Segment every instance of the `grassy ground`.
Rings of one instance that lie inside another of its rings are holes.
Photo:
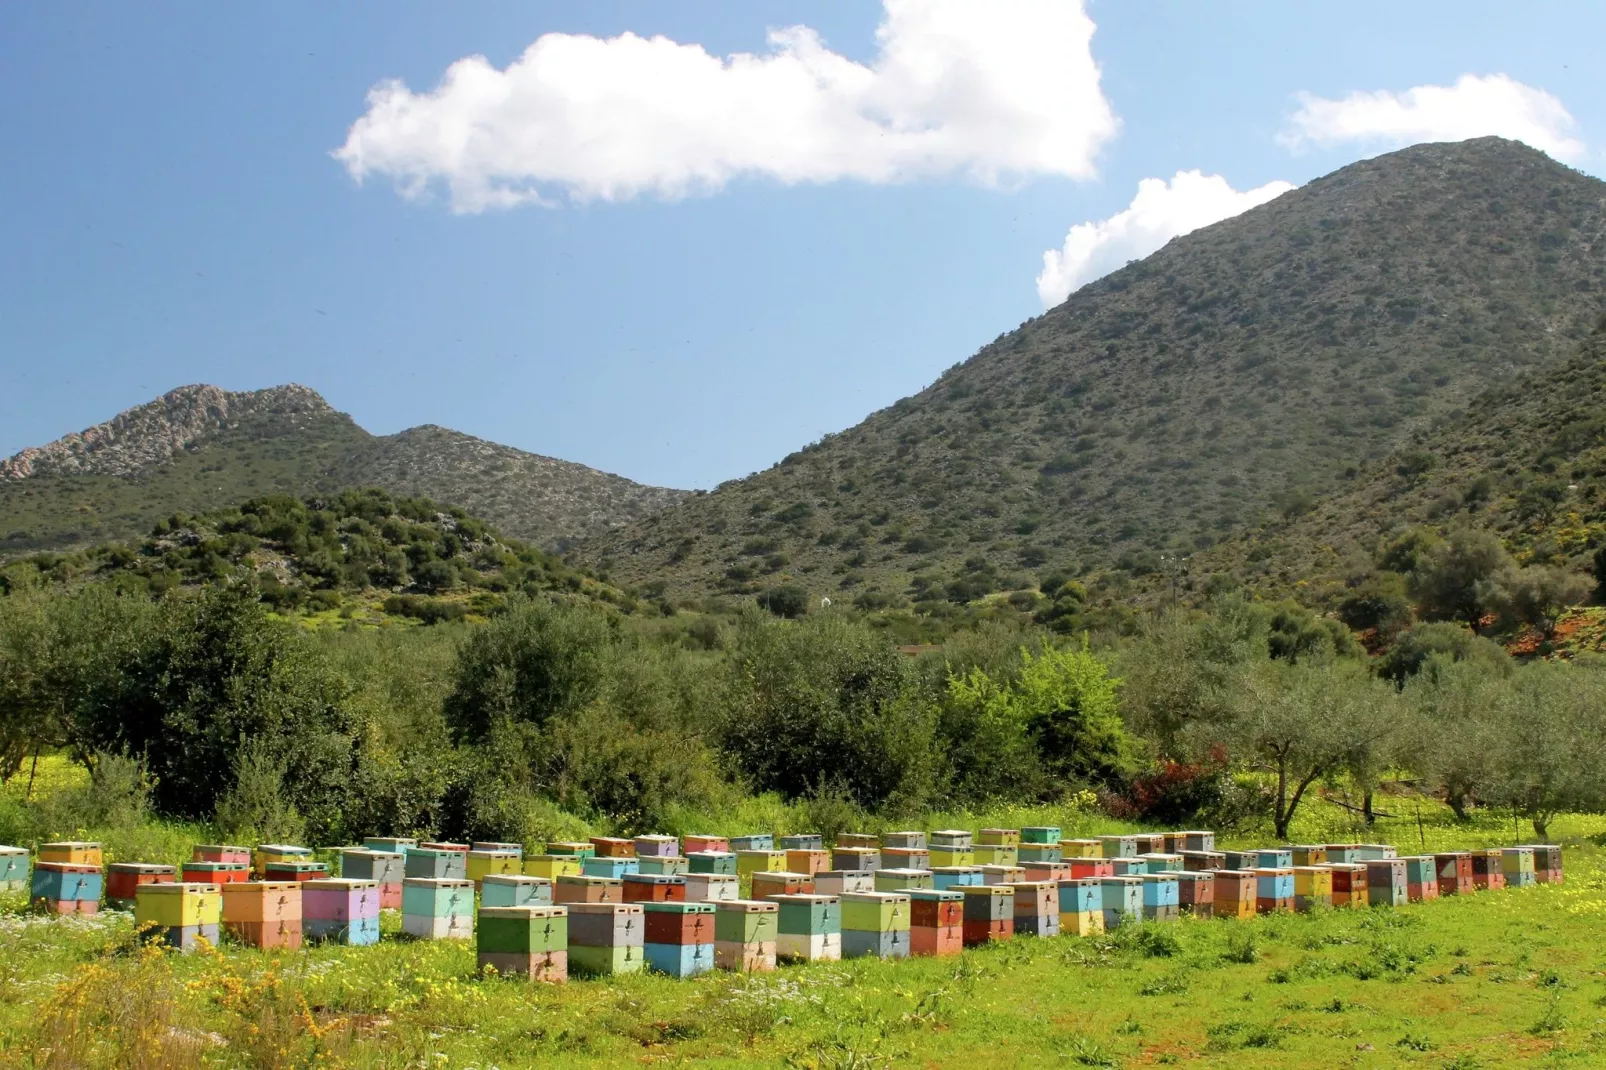
[[[692,1062],[723,1066],[984,1066],[1477,1067],[1606,1064],[1606,856],[1594,842],[1606,832],[1606,818],[1569,817],[1552,829],[1568,848],[1566,885],[1485,894],[1392,910],[1336,911],[1246,922],[1190,920],[1092,938],[1024,939],[950,959],[791,966],[769,976],[709,976],[685,983],[647,975],[553,987],[475,978],[473,947],[394,939],[397,918],[386,917],[387,940],[377,947],[271,954],[237,948],[186,956],[139,950],[126,913],[74,920],[25,915],[21,895],[0,899],[0,1065],[39,1067],[261,1066],[450,1067],[580,1066]],[[1371,836],[1413,850],[1526,841],[1498,814],[1460,827],[1438,809],[1394,798]],[[1325,804],[1310,810],[1295,839],[1353,839],[1349,813]],[[935,817],[930,826],[1026,823],[1041,810]],[[1114,827],[1108,820],[1058,813],[1076,832]],[[1249,834],[1231,843],[1271,842],[1269,835]]]

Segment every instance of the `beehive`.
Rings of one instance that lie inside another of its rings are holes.
[[[314,859],[314,852],[309,848],[295,845],[279,844],[264,844],[259,846],[252,852],[252,872],[256,879],[263,879],[268,865],[276,863],[311,863]]]
[[[690,873],[685,875],[687,901],[702,902],[714,902],[734,900],[738,898],[739,888],[738,878],[728,874],[704,874]]]
[[[1024,861],[1019,864],[1024,880],[1031,882],[1048,880],[1056,881],[1072,879],[1073,875],[1072,866],[1068,863],[1061,861]]]
[[[1086,878],[1059,881],[1060,905],[1060,926],[1062,934],[1086,936],[1104,932],[1102,883],[1100,879]]]
[[[1191,830],[1181,833],[1182,841],[1180,850],[1212,853],[1216,851],[1214,832],[1206,830]]]
[[[1005,846],[1018,847],[1021,842],[1021,834],[1019,830],[1000,828],[983,828],[977,832],[974,842],[974,846]]]
[[[917,831],[899,831],[885,834],[881,839],[881,846],[883,850],[903,850],[928,851],[928,842],[926,833]]]
[[[1256,881],[1256,913],[1261,914],[1292,912],[1295,908],[1295,875],[1291,866],[1261,866],[1253,870]],[[1268,852],[1262,852],[1263,857]]]
[[[192,861],[233,864],[243,864],[249,867],[252,861],[252,853],[248,847],[234,845],[206,844],[192,847]]]
[[[1296,867],[1303,867],[1324,865],[1329,861],[1325,845],[1307,845],[1292,845],[1287,848],[1291,855],[1291,864]]]
[[[1067,859],[1076,858],[1084,858],[1103,859],[1103,844],[1098,839],[1078,839],[1066,840],[1062,839],[1060,845],[1063,857]]]
[[[637,848],[633,839],[610,837],[591,837],[589,842],[594,847],[594,856],[601,858],[637,858]]]
[[[652,902],[685,901],[686,893],[686,881],[685,876],[653,875],[634,873],[622,877],[622,902]]]
[[[590,976],[605,976],[638,972],[645,966],[645,927],[644,906],[639,903],[576,903],[569,904],[568,965],[571,971]]]
[[[105,883],[105,894],[108,904],[125,909],[134,906],[138,887],[143,884],[160,883],[177,883],[176,867],[164,864],[136,863],[119,862],[110,864],[107,868]]]
[[[399,853],[404,854],[407,849],[419,846],[419,842],[417,838],[368,836],[363,838],[363,847],[376,852],[394,854]]]
[[[509,851],[518,855],[521,859],[525,852],[524,845],[520,843],[504,841],[472,841],[470,845],[470,851]]]
[[[1434,866],[1439,877],[1439,895],[1470,895],[1477,890],[1473,883],[1473,857],[1467,852],[1440,852],[1433,856]]]
[[[1018,935],[1030,935],[1042,937],[1050,937],[1060,935],[1060,900],[1058,883],[1054,881],[1019,882],[1012,886],[1014,893],[1014,932]]]
[[[930,870],[930,851],[924,848],[913,848],[893,847],[883,849],[881,853],[882,866],[886,868]]]
[[[212,885],[165,882],[138,885],[134,909],[135,926],[144,937],[184,951],[193,950],[203,940],[214,946],[218,943],[221,918],[221,893]]]
[[[12,846],[0,846],[0,891],[10,891],[23,890],[29,888],[30,858],[28,849]]]
[[[421,841],[418,846],[423,849],[453,852],[466,855],[470,849],[470,845],[451,841]]]
[[[715,903],[715,963],[719,968],[734,972],[760,972],[772,970],[776,967],[779,905],[771,901],[731,900]]]
[[[1420,902],[1426,900],[1439,898],[1437,867],[1435,856],[1406,856],[1400,859],[1406,863],[1407,896],[1408,902]]]
[[[378,886],[381,909],[400,910],[402,897],[402,883],[406,877],[404,852],[381,851],[365,848],[341,852],[341,876],[348,879],[371,880]]]
[[[775,851],[774,837],[770,834],[750,834],[730,838],[730,850],[739,853],[743,851]]]
[[[1106,931],[1113,929],[1124,923],[1129,924],[1141,921],[1143,914],[1143,879],[1138,876],[1116,876],[1101,879],[1101,901]]]
[[[57,914],[97,914],[105,882],[99,865],[51,862],[40,862],[33,867],[30,889],[30,902],[34,908]]]
[[[1334,907],[1359,907],[1369,905],[1369,895],[1367,885],[1367,868],[1365,863],[1334,863],[1330,862],[1327,867],[1332,885],[1332,901]]]
[[[857,846],[843,847],[839,845],[832,851],[832,870],[873,871],[881,866],[880,851],[874,848]]]
[[[1221,852],[1223,859],[1223,868],[1229,870],[1241,870],[1246,871],[1256,869],[1259,864],[1259,854],[1255,851],[1236,851],[1228,850]]]
[[[1355,848],[1357,855],[1357,861],[1369,862],[1376,860],[1392,859],[1397,857],[1397,851],[1394,846],[1386,844],[1356,844]]]
[[[689,862],[682,856],[638,856],[638,872],[645,875],[672,876],[685,876],[689,871]]]
[[[877,835],[866,833],[839,833],[834,842],[834,849],[853,849],[878,850],[880,846],[880,839]]]
[[[1510,847],[1502,849],[1502,870],[1507,888],[1532,886],[1536,883],[1534,850],[1530,847]]]
[[[780,837],[779,847],[784,851],[813,851],[818,852],[824,850],[824,840],[821,834],[789,834]]]
[[[223,884],[220,888],[222,925],[232,936],[249,947],[296,949],[303,944],[303,884],[298,882],[242,882]]]
[[[644,835],[635,837],[636,857],[643,859],[651,857],[656,858],[680,857],[679,841],[676,837],[665,835]]]
[[[1206,872],[1217,869],[1227,868],[1225,856],[1222,852],[1208,851],[1198,851],[1184,850],[1181,854],[1184,871],[1195,872]]]
[[[928,837],[928,845],[930,849],[944,848],[949,849],[970,849],[974,844],[975,840],[972,832],[965,830],[950,830],[933,830]]]
[[[814,875],[830,869],[830,854],[822,849],[792,847],[784,850],[786,871]]]
[[[1105,860],[1115,876],[1140,876],[1148,872],[1148,864],[1140,857],[1118,857]]]
[[[1338,863],[1353,864],[1362,862],[1359,844],[1325,844],[1328,864]]]
[[[1374,906],[1402,906],[1408,902],[1405,861],[1395,859],[1370,859],[1366,862],[1367,870],[1368,902]]]
[[[715,874],[737,876],[737,856],[730,852],[704,851],[692,851],[687,854],[689,874]]]
[[[577,903],[623,903],[623,878],[602,877],[582,874],[560,876],[553,883],[553,899],[556,906]]]
[[[773,901],[778,905],[777,956],[780,961],[834,961],[841,958],[841,900],[837,896],[806,894],[787,894],[774,897]]]
[[[577,856],[549,855],[544,854],[526,857],[523,863],[523,874],[529,876],[535,876],[555,881],[558,877],[568,875],[578,876],[581,872],[581,859]]]
[[[554,905],[553,883],[547,879],[517,874],[488,875],[481,886],[481,908],[497,907],[549,906]]]
[[[1257,879],[1252,869],[1236,870],[1224,869],[1214,871],[1214,912],[1217,917],[1252,918],[1256,915],[1257,899]]]
[[[693,853],[730,853],[730,843],[727,837],[719,836],[694,834],[685,836],[683,840],[683,850],[688,856]]]
[[[905,958],[910,954],[909,939],[911,900],[907,894],[883,892],[844,893],[841,897],[841,953],[844,958],[864,957]]]
[[[1478,849],[1469,852],[1472,863],[1474,885],[1477,890],[1496,890],[1505,888],[1502,851],[1498,848]]]
[[[302,885],[302,910],[303,934],[305,939],[326,941],[352,946],[369,946],[379,941],[379,917],[380,909],[379,888],[377,882],[343,878],[306,881]]]
[[[595,857],[597,853],[595,845],[589,842],[569,841],[555,841],[545,844],[545,853],[549,855],[581,859]]]
[[[1254,868],[1277,869],[1287,869],[1293,866],[1293,851],[1287,848],[1262,848],[1252,852],[1256,858],[1256,864]]]
[[[1071,870],[1072,879],[1100,879],[1115,875],[1114,864],[1115,860],[1098,857],[1073,857],[1067,860]]]
[[[465,877],[479,887],[488,875],[519,875],[522,871],[522,852],[501,849],[489,850],[471,849],[465,856]]]
[[[909,953],[914,956],[931,957],[959,954],[963,947],[964,896],[960,890],[940,891],[933,889],[910,890],[910,930]]]
[[[677,978],[689,977],[712,970],[714,966],[716,908],[713,903],[702,902],[641,903],[644,911],[644,955],[647,968]]]
[[[1145,864],[1145,873],[1170,873],[1179,872],[1184,869],[1182,855],[1167,853],[1147,853],[1139,857]]]
[[[500,975],[525,977],[533,981],[564,982],[568,975],[568,907],[548,904],[483,907],[479,912],[475,935],[478,967],[483,973],[493,969]]]
[[[962,919],[962,939],[965,946],[977,946],[988,943],[1012,939],[1014,931],[1014,890],[1010,885],[970,885],[959,888],[964,897]]]
[[[956,889],[969,885],[981,885],[985,883],[981,869],[973,865],[961,866],[934,867],[931,871],[933,875],[933,889],[938,890]]]
[[[329,866],[325,863],[306,861],[270,861],[262,868],[262,879],[266,881],[306,881],[326,878],[330,876]]]
[[[467,880],[467,852],[422,846],[406,849],[404,860],[404,878],[417,878],[459,880]]]
[[[1123,836],[1104,836],[1098,837],[1101,847],[1101,856],[1107,859],[1126,858],[1136,858],[1140,852],[1138,848],[1137,836],[1125,835]]]
[[[1181,913],[1191,914],[1200,917],[1212,917],[1214,913],[1214,894],[1215,874],[1210,871],[1185,871],[1174,875],[1177,879],[1179,908]]]
[[[1175,871],[1145,873],[1141,877],[1143,892],[1143,916],[1145,921],[1170,922],[1178,920],[1180,913],[1180,888]]]
[[[735,852],[736,858],[736,872],[739,877],[752,875],[757,872],[785,872],[785,853],[768,849],[742,849]]]
[[[812,875],[782,871],[778,872],[753,872],[751,879],[751,899],[768,899],[783,895],[812,894],[814,890],[814,879]]]
[[[625,875],[639,872],[639,860],[634,857],[587,857],[581,858],[581,874],[585,876],[618,879],[622,879]]]
[[[983,885],[1006,885],[1016,883],[1024,880],[1024,871],[1017,866],[1009,866],[984,864],[976,867],[982,872]]]
[[[1037,863],[1060,863],[1064,856],[1062,848],[1059,844],[1038,844],[1024,843],[1017,850],[1017,864],[1023,865],[1028,862]]]
[[[1019,849],[1017,845],[978,844],[972,849],[976,865],[1015,868],[1019,863]]]
[[[1021,828],[1019,842],[1021,846],[1029,845],[1058,845],[1061,840],[1061,828],[1052,826],[1030,826]]]
[[[1294,870],[1294,907],[1297,912],[1309,912],[1316,907],[1332,907],[1332,871],[1324,865],[1295,865]]]
[[[403,932],[422,939],[470,939],[473,935],[475,908],[473,885],[466,880],[439,878],[410,878],[405,879],[403,887],[402,922]]]
[[[971,866],[975,864],[974,848],[970,845],[944,845],[933,842],[929,849],[929,860],[931,868],[935,869]]]
[[[92,866],[98,869],[103,866],[103,854],[101,845],[96,842],[72,841],[64,841],[41,844],[38,849],[38,863],[44,863]]]
[[[1537,883],[1563,884],[1562,859],[1562,848],[1558,845],[1532,845],[1535,861],[1535,878]]]

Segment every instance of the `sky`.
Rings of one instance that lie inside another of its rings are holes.
[[[0,458],[91,425],[180,385],[208,382],[234,391],[303,382],[375,434],[431,423],[655,484],[695,488],[746,475],[909,394],[1082,285],[1184,232],[1237,213],[1353,161],[1409,144],[1495,134],[1518,138],[1587,173],[1606,176],[1606,4],[1189,2],[1091,0],[754,0],[425,3],[405,0],[239,4],[78,2],[0,8]]]

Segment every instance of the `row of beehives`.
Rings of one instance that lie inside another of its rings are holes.
[[[888,834],[896,843],[878,850],[860,835],[827,857],[859,868],[776,870],[776,856],[823,866],[821,847],[708,849],[733,846],[708,836],[684,857],[670,837],[598,838],[587,844],[552,844],[536,860],[561,861],[566,870],[551,876],[486,868],[522,848],[506,844],[424,844],[380,838],[341,852],[343,878],[335,879],[301,847],[198,847],[181,875],[165,865],[113,864],[106,877],[108,899],[133,904],[137,921],[174,946],[189,947],[200,937],[216,942],[221,927],[244,944],[294,948],[306,938],[367,945],[378,940],[380,908],[400,907],[403,931],[424,939],[467,939],[475,934],[477,885],[480,962],[501,972],[556,979],[574,968],[594,975],[649,966],[679,976],[711,968],[766,969],[778,960],[946,953],[1022,934],[1094,933],[1128,920],[1170,921],[1182,914],[1242,916],[1326,906],[1392,905],[1483,888],[1561,880],[1559,848],[1541,846],[1397,858],[1383,845],[1296,846],[1241,853],[1194,850],[1129,852],[1157,844],[1142,836],[1059,842],[1056,829],[1033,829],[1030,842],[1090,853],[1013,865],[881,866],[882,852],[926,850],[923,833]],[[99,852],[93,844],[45,844],[33,883],[36,903],[60,912],[91,912],[101,898]],[[930,849],[1022,846],[1014,830],[983,830],[989,844],[971,845],[969,832],[934,833]],[[688,871],[698,854],[747,872],[751,898],[740,899],[737,872]],[[408,868],[452,855],[447,876],[407,876]],[[640,872],[640,862],[665,862],[661,872]],[[607,861],[607,874],[585,871]]]

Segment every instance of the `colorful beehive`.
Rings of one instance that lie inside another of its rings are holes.
[[[785,872],[786,860],[784,852],[767,849],[741,849],[736,851],[736,872],[739,877],[751,875],[757,872]]]
[[[470,851],[512,851],[521,857],[525,854],[524,844],[505,841],[472,841],[470,845]]]
[[[221,919],[221,892],[213,885],[164,882],[138,885],[134,909],[135,926],[146,938],[185,951],[192,950],[203,940],[215,946],[218,942]]]
[[[685,901],[686,893],[686,880],[685,876],[651,875],[632,873],[621,878],[622,902],[652,902]]]
[[[1291,868],[1294,864],[1292,850],[1287,848],[1262,848],[1252,852],[1256,858],[1256,864],[1254,868],[1277,869],[1284,869]]]
[[[906,893],[916,889],[935,889],[933,874],[928,869],[880,869],[873,872],[874,890],[880,892]]]
[[[706,851],[692,851],[687,854],[689,874],[718,874],[732,876],[737,876],[737,856],[732,852]]]
[[[714,969],[716,908],[710,902],[659,902],[640,904],[644,911],[644,955],[647,969],[678,978],[691,977]]]
[[[1440,852],[1433,856],[1433,864],[1439,878],[1439,895],[1469,895],[1479,889],[1473,883],[1473,857],[1467,852]]]
[[[363,839],[363,846],[367,849],[382,853],[404,853],[409,848],[416,847],[420,844],[417,838],[397,837],[384,837],[370,836]]]
[[[1138,837],[1130,835],[1098,836],[1102,851],[1102,857],[1109,859],[1122,858],[1136,858],[1140,852],[1138,846]]]
[[[814,875],[830,869],[830,854],[822,849],[793,847],[784,849],[786,871]]]
[[[928,834],[928,847],[969,848],[973,846],[975,841],[974,835],[971,831],[950,829],[933,831]]]
[[[1166,853],[1164,833],[1139,833],[1134,837],[1138,840],[1139,854],[1154,853]]]
[[[252,853],[248,847],[233,845],[205,844],[192,847],[192,861],[235,864],[243,864],[249,867],[252,861]]]
[[[639,903],[577,903],[569,903],[568,950],[568,965],[571,972],[592,976],[606,976],[639,972],[645,965],[645,925],[644,906]]]
[[[454,852],[466,855],[471,848],[468,844],[451,841],[421,841],[418,846],[423,849]],[[578,845],[583,847],[588,845]]]
[[[176,866],[163,864],[117,862],[108,865],[104,885],[107,904],[125,909],[132,907],[135,903],[138,887],[144,884],[159,883],[177,883]]]
[[[761,972],[776,968],[779,906],[774,901],[730,900],[715,903],[715,963],[719,968],[734,972]]]
[[[1183,832],[1167,832],[1162,834],[1162,842],[1161,853],[1180,854],[1183,849]]]
[[[917,831],[899,831],[887,833],[881,837],[881,846],[883,850],[905,850],[928,851],[928,842],[926,833]]]
[[[1439,898],[1437,863],[1435,857],[1431,855],[1422,856],[1404,856],[1401,860],[1406,863],[1407,883],[1407,898],[1409,902],[1420,902],[1426,900]]]
[[[1024,843],[1017,850],[1017,864],[1034,863],[1058,863],[1062,861],[1064,856],[1062,847],[1058,844],[1038,844]]]
[[[687,901],[704,902],[714,902],[736,900],[739,896],[739,885],[738,878],[732,874],[707,874],[689,873],[685,875]]]
[[[1067,859],[1076,858],[1090,858],[1099,859],[1103,858],[1103,844],[1098,839],[1076,839],[1066,840],[1062,839],[1060,845],[1063,857]]]
[[[1334,907],[1361,907],[1369,904],[1369,895],[1367,887],[1367,868],[1365,863],[1330,863],[1326,867],[1331,874],[1332,902]]]
[[[99,912],[104,880],[100,866],[79,863],[39,862],[33,868],[30,887],[30,901],[33,907],[55,914],[95,914]]]
[[[479,887],[488,875],[516,875],[522,873],[522,853],[509,850],[485,850],[471,849],[465,856],[465,877]]]
[[[972,865],[961,866],[934,867],[931,871],[933,875],[933,889],[938,890],[958,889],[967,886],[979,886],[985,883],[981,869]]]
[[[782,871],[778,872],[754,872],[751,877],[751,899],[769,899],[779,896],[815,893],[813,875]]]
[[[1217,917],[1252,918],[1256,915],[1257,895],[1257,879],[1252,869],[1235,870],[1223,869],[1215,871],[1214,892],[1215,901],[1214,912]]]
[[[730,850],[734,852],[749,851],[775,851],[774,835],[767,834],[752,834],[730,837]]]
[[[835,838],[834,849],[855,848],[873,850],[878,850],[881,845],[879,836],[867,833],[841,833]]]
[[[1214,913],[1214,894],[1215,874],[1210,871],[1186,871],[1176,874],[1180,912],[1200,917],[1211,917]]]
[[[1180,851],[1215,852],[1215,833],[1207,830],[1189,830],[1181,833]]]
[[[554,906],[553,884],[550,880],[519,874],[494,874],[486,877],[481,886],[481,908],[497,907]]]
[[[1178,920],[1180,913],[1180,888],[1175,871],[1145,873],[1141,877],[1143,892],[1143,916],[1145,921],[1170,922]]]
[[[1294,870],[1294,907],[1297,912],[1308,912],[1317,907],[1331,907],[1333,902],[1332,883],[1332,871],[1324,865],[1295,865]]]
[[[653,834],[634,837],[637,858],[651,858],[680,857],[679,839],[673,836]]]
[[[914,956],[931,957],[959,954],[963,947],[964,894],[958,890],[915,889],[910,891],[910,928],[909,953]]]
[[[1141,857],[1118,857],[1105,860],[1114,875],[1119,876],[1140,876],[1148,872],[1147,864]]]
[[[522,870],[525,875],[542,877],[552,881],[563,875],[580,875],[582,859],[578,856],[541,854],[524,858]]]
[[[981,871],[984,885],[1006,885],[1024,881],[1025,877],[1024,871],[1018,866],[1010,865],[997,865],[983,864],[976,867]]]
[[[0,891],[13,891],[24,890],[29,887],[30,857],[28,850],[24,848],[11,846],[0,846]]]
[[[276,863],[309,863],[315,860],[312,849],[295,845],[277,844],[262,844],[252,851],[252,874],[257,880],[264,879],[268,865]]]
[[[1261,914],[1292,912],[1295,908],[1295,875],[1291,866],[1261,866],[1252,871],[1256,879],[1256,913]]]
[[[302,885],[302,916],[304,939],[333,942],[350,946],[369,946],[379,942],[380,890],[376,882],[344,878],[306,881]]]
[[[1360,844],[1327,844],[1323,846],[1327,853],[1327,860],[1329,864],[1337,863],[1354,864],[1363,861],[1360,856]]]
[[[404,878],[467,880],[467,852],[422,846],[406,849],[404,863]]]
[[[1101,905],[1105,929],[1112,930],[1123,924],[1139,923],[1143,916],[1143,881],[1141,877],[1114,876],[1102,879],[1100,883],[1101,893]]]
[[[1402,906],[1408,902],[1406,863],[1401,858],[1386,859],[1370,859],[1366,862],[1367,870],[1368,902],[1374,906]]]
[[[1088,936],[1104,932],[1102,879],[1081,878],[1059,881],[1060,905],[1060,926],[1062,934]]]
[[[366,848],[341,851],[341,876],[350,879],[374,881],[378,887],[381,909],[400,910],[402,897],[402,884],[406,876],[404,852],[381,851]]]
[[[243,882],[225,884],[220,887],[222,924],[227,932],[242,943],[250,947],[296,949],[303,945],[303,884],[298,882]]]
[[[1184,869],[1182,855],[1169,853],[1147,853],[1139,857],[1145,864],[1147,873],[1170,873],[1179,872]]]
[[[977,844],[973,849],[975,864],[983,866],[1017,867],[1019,859],[1019,845]]]
[[[819,834],[789,834],[780,837],[779,846],[784,851],[824,851],[824,837]]]
[[[577,903],[623,903],[623,878],[604,877],[582,874],[560,876],[553,883],[553,904],[562,905]]]
[[[841,896],[841,954],[843,958],[874,957],[889,959],[909,957],[910,951],[911,898],[906,894],[881,892],[846,893]]]
[[[1184,850],[1181,854],[1184,871],[1197,872],[1206,872],[1218,869],[1227,868],[1225,864],[1226,860],[1224,853],[1212,851],[1198,851]]]
[[[1359,844],[1355,846],[1357,854],[1357,861],[1369,862],[1375,860],[1392,859],[1397,857],[1397,850],[1393,845],[1383,844]]]
[[[472,937],[475,912],[473,884],[465,880],[441,878],[409,878],[405,879],[403,889],[402,926],[404,932],[422,939],[468,939]]]
[[[1537,883],[1562,884],[1564,879],[1562,868],[1562,850],[1560,845],[1532,845],[1535,862],[1535,878]]]
[[[983,828],[977,832],[974,842],[974,846],[1005,846],[1018,847],[1021,842],[1021,832],[1016,829],[994,828]]]
[[[1061,841],[1061,828],[1052,826],[1029,826],[1021,828],[1019,841],[1020,845],[1058,845]]]
[[[791,962],[812,961],[836,961],[842,957],[841,927],[842,917],[841,899],[836,896],[799,893],[776,896],[771,900],[778,905],[776,947],[778,960]]]
[[[881,866],[880,851],[874,848],[858,846],[844,847],[839,845],[832,852],[832,870],[873,871]]]
[[[1022,861],[1019,866],[1025,881],[1032,882],[1048,880],[1053,881],[1072,879],[1073,875],[1071,863],[1061,861]]]
[[[1296,867],[1303,867],[1324,865],[1329,861],[1325,845],[1310,845],[1290,845],[1287,849],[1291,855],[1291,864]]]
[[[1479,890],[1496,890],[1505,888],[1502,851],[1498,847],[1488,849],[1476,849],[1469,852],[1472,862],[1474,886]]]
[[[589,842],[571,841],[553,841],[545,844],[545,853],[549,855],[582,859],[596,856],[597,852],[594,844]]]
[[[600,836],[590,838],[589,842],[594,847],[594,856],[601,858],[637,858],[637,848],[633,839]]]
[[[1223,856],[1223,864],[1222,868],[1230,870],[1252,870],[1259,866],[1259,855],[1257,851],[1236,851],[1229,850],[1220,852]]]
[[[685,876],[689,871],[689,861],[682,856],[638,856],[638,872],[647,875],[672,876]]]
[[[103,866],[103,853],[101,845],[96,842],[72,841],[63,841],[41,844],[38,848],[38,862],[84,866],[92,866],[98,869]]]
[[[962,830],[938,830],[929,834],[928,843],[930,854],[930,863],[933,868],[944,867],[969,866],[974,864],[974,845],[972,833]]]
[[[1059,936],[1060,931],[1060,907],[1059,884],[1054,881],[1023,882],[1013,885],[1014,893],[1013,923],[1015,934],[1045,937]]]
[[[564,982],[568,975],[568,907],[549,904],[531,904],[520,906],[483,906],[478,915],[475,935],[478,968],[483,972],[495,970],[498,975],[524,977],[533,981]]]
[[[964,896],[962,916],[962,942],[967,947],[1012,939],[1014,932],[1014,889],[1009,885],[968,885],[957,888]]]
[[[272,861],[263,866],[262,879],[266,881],[293,881],[302,882],[327,878],[331,875],[328,863],[305,861]]]
[[[1067,859],[1071,872],[1072,879],[1099,879],[1115,875],[1114,863],[1116,860],[1099,857],[1082,857],[1078,856]]]
[[[639,860],[634,857],[599,856],[581,858],[581,873],[586,876],[621,879],[626,875],[639,872]]]
[[[710,852],[715,853],[730,853],[730,843],[728,837],[708,835],[691,834],[683,837],[683,849],[686,854]]]
[[[1502,870],[1507,888],[1532,886],[1536,883],[1534,851],[1531,847],[1509,847],[1502,850]]]
[[[888,868],[930,870],[930,851],[925,848],[892,847],[882,849],[881,858],[882,865]]]

